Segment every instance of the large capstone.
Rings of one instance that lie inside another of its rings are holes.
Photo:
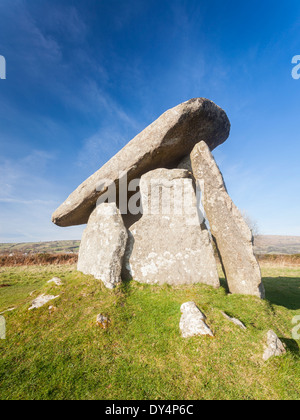
[[[201,140],[205,141],[211,150],[224,142],[228,137],[230,130],[230,124],[225,112],[211,101],[203,98],[196,98],[181,104],[167,111],[154,122],[132,140],[117,154],[99,170],[79,186],[53,214],[52,221],[59,226],[68,226],[86,224],[90,215],[94,209],[97,201],[100,196],[106,193],[109,187],[116,186],[118,195],[119,184],[123,182],[127,184],[132,180],[140,177],[147,172],[160,167],[174,168],[184,156],[190,153],[196,143]]]
[[[193,180],[189,172],[182,169],[157,169],[142,176],[140,186],[143,214],[142,218],[131,226],[124,262],[125,265],[123,275],[142,283],[155,284],[168,284],[172,285],[202,283],[215,287],[220,286],[217,268],[210,236],[203,219],[198,212]]]
[[[92,275],[97,279],[102,280],[106,287],[112,289],[121,282],[121,273],[123,260],[127,239],[127,231],[124,225],[122,217],[115,203],[103,203],[96,207],[89,219],[88,224],[83,234],[79,252],[78,266],[78,270],[88,275]]]
[[[201,189],[203,206],[210,225],[212,235],[215,239],[218,248],[230,291],[231,293],[252,295],[264,298],[264,288],[262,282],[260,269],[253,250],[253,238],[252,233],[243,218],[237,207],[235,206],[227,192],[222,175],[206,143],[203,141],[196,145],[191,154],[191,160],[193,173],[199,184]]]

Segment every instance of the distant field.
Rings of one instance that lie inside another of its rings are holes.
[[[296,254],[300,254],[300,236],[282,236],[262,235],[255,238],[255,252],[258,254],[290,254],[288,255]]]
[[[22,243],[0,244],[0,254],[25,253],[32,253],[39,254],[43,253],[54,254],[59,253],[63,254],[70,253],[78,253],[79,250],[80,240],[68,240],[66,241],[40,242],[36,243]],[[300,236],[272,236],[262,235],[255,238],[255,254],[287,254],[289,255],[300,254]]]
[[[12,243],[8,244],[6,243],[0,244],[0,254],[25,253],[36,253],[34,254],[47,253],[51,254],[60,253],[64,254],[69,253],[78,253],[79,249],[80,241],[78,240],[69,240],[65,241],[42,242],[34,243]]]

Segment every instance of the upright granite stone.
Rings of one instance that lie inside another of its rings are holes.
[[[202,283],[216,287],[220,286],[216,263],[209,234],[204,223],[200,225],[196,202],[196,198],[191,175],[188,171],[180,169],[157,169],[142,176],[140,186],[143,214],[142,218],[131,227],[125,257],[125,266],[123,275],[142,283],[155,284],[162,284],[166,283],[172,285]]]
[[[206,143],[203,141],[196,145],[191,154],[191,158],[193,173],[199,183],[202,194],[202,200],[206,215],[210,225],[212,235],[215,239],[220,255],[229,287],[231,293],[253,295],[264,299],[264,289],[261,278],[261,272],[253,251],[253,237],[251,232],[237,208],[232,201],[227,192],[222,175]]]
[[[132,140],[118,153],[98,171],[79,186],[53,214],[52,221],[59,226],[67,226],[85,224],[96,205],[98,198],[105,193],[110,186],[114,185],[118,188],[120,182],[128,183],[132,180],[140,177],[148,171],[161,167],[174,168],[184,156],[190,153],[197,141],[204,140],[212,150],[227,139],[230,131],[230,123],[225,112],[211,101],[203,98],[196,98],[181,104],[167,111],[160,117]]]
[[[114,203],[103,203],[94,210],[89,219],[88,224],[83,234],[79,251],[78,270],[88,275],[92,275],[97,279],[102,280],[104,284],[107,288],[111,289],[121,282],[121,274],[123,258],[125,251],[127,239],[127,231],[125,227],[119,211]]]

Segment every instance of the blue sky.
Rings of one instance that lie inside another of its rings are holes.
[[[281,2],[254,0],[250,2],[210,0],[105,0],[0,0],[0,54],[5,57],[7,65],[7,80],[0,80],[0,220],[0,242],[22,242],[80,238],[83,227],[59,228],[51,224],[51,214],[79,184],[100,167],[138,133],[166,110],[193,97],[208,97],[226,110],[232,125],[231,137],[213,153],[224,175],[229,192],[237,206],[258,222],[261,234],[300,235],[299,159],[300,155],[300,81],[292,78],[292,57],[300,54],[300,2],[292,0]]]

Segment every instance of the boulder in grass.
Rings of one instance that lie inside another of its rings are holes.
[[[278,337],[273,330],[269,330],[267,334],[267,345],[265,351],[263,355],[263,359],[264,361],[268,361],[271,357],[277,357],[282,355],[286,353],[285,345],[284,345]]]
[[[202,336],[215,337],[209,326],[207,325],[205,316],[200,310],[194,302],[188,302],[181,305],[181,310],[182,316],[180,322],[180,327],[181,333],[183,338],[189,338],[195,336]]]
[[[100,313],[97,317],[96,322],[97,325],[101,328],[105,330],[108,329],[111,323],[110,319],[107,317],[101,314]]]
[[[37,309],[44,306],[46,304],[50,301],[57,299],[59,296],[48,295],[42,294],[33,301],[31,305],[33,305],[28,309],[30,310]]]

